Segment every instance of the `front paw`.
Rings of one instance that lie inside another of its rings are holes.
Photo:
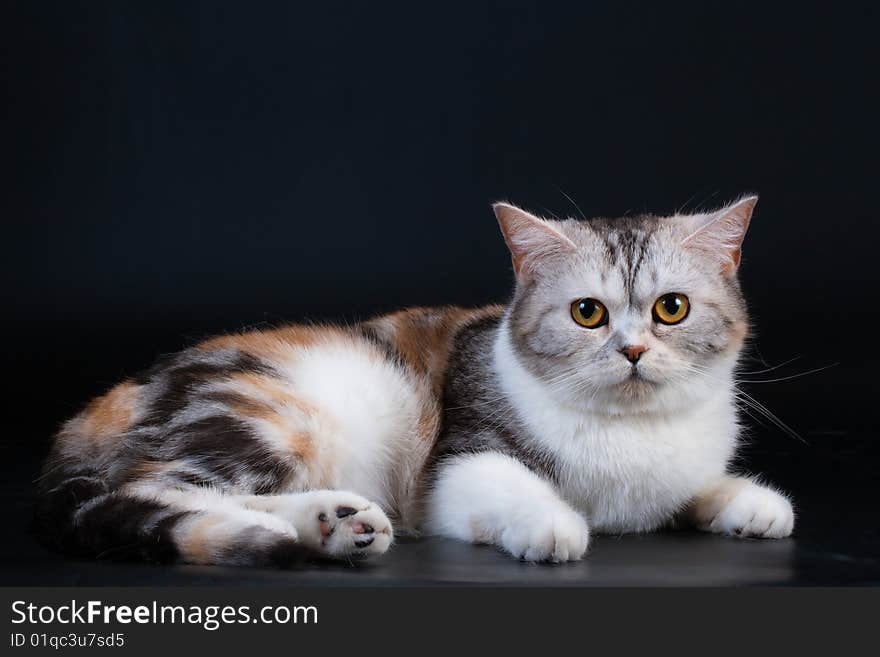
[[[750,481],[731,494],[716,501],[711,513],[704,516],[698,523],[699,528],[708,531],[742,537],[783,538],[791,535],[794,524],[794,513],[791,503],[785,496],[774,490],[760,486]]]
[[[515,557],[534,562],[548,561],[557,563],[582,559],[587,549],[589,538],[589,532],[587,524],[583,517],[568,508],[553,512],[537,514],[530,518],[521,518],[501,531],[499,541],[501,547]]]

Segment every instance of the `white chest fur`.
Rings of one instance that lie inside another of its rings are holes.
[[[585,514],[592,529],[606,533],[646,531],[659,527],[710,482],[722,474],[735,449],[737,430],[730,386],[719,386],[697,404],[672,411],[625,415],[600,414],[564,405],[551,396],[545,385],[523,368],[512,351],[503,327],[495,344],[494,363],[502,388],[513,404],[520,421],[526,426],[533,447],[553,459],[557,467],[559,493],[574,507]]]

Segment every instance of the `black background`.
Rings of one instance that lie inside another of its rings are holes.
[[[743,378],[769,380],[838,365],[800,378],[743,386],[797,432],[801,439],[752,420],[744,465],[791,489],[802,510],[802,531],[842,533],[859,542],[858,554],[876,553],[876,512],[846,521],[851,498],[874,500],[876,483],[877,245],[877,9],[870,3],[471,2],[467,3],[101,2],[5,2],[2,211],[4,234],[4,369],[9,386],[2,452],[7,490],[26,491],[54,428],[95,394],[154,359],[212,333],[306,318],[353,320],[406,305],[477,304],[506,299],[512,283],[509,260],[488,204],[506,198],[544,215],[604,215],[710,207],[755,190],[761,196],[746,244],[742,272],[756,329],[746,368],[759,371],[798,357],[781,368]]]

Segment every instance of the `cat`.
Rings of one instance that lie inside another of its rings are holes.
[[[39,482],[36,527],[48,545],[74,554],[168,562],[285,567],[309,557],[352,559],[385,553],[397,532],[424,533],[489,544],[526,561],[566,562],[583,558],[592,533],[648,532],[684,520],[705,531],[744,537],[782,538],[792,534],[793,506],[785,494],[731,470],[739,431],[734,373],[748,329],[746,307],[737,277],[743,241],[758,197],[748,196],[717,210],[686,215],[547,220],[504,202],[493,207],[513,263],[516,289],[508,306],[411,308],[349,326],[294,325],[216,337],[168,357],[99,397],[60,428]]]

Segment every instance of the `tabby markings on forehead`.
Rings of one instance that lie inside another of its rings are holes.
[[[653,231],[636,228],[619,229],[606,224],[601,226],[592,226],[593,231],[602,239],[607,267],[601,267],[599,273],[603,285],[607,282],[609,269],[615,268],[620,272],[621,278],[624,282],[624,288],[630,304],[634,303],[633,297],[637,279],[648,253]],[[652,281],[656,282],[656,272],[652,272]]]

